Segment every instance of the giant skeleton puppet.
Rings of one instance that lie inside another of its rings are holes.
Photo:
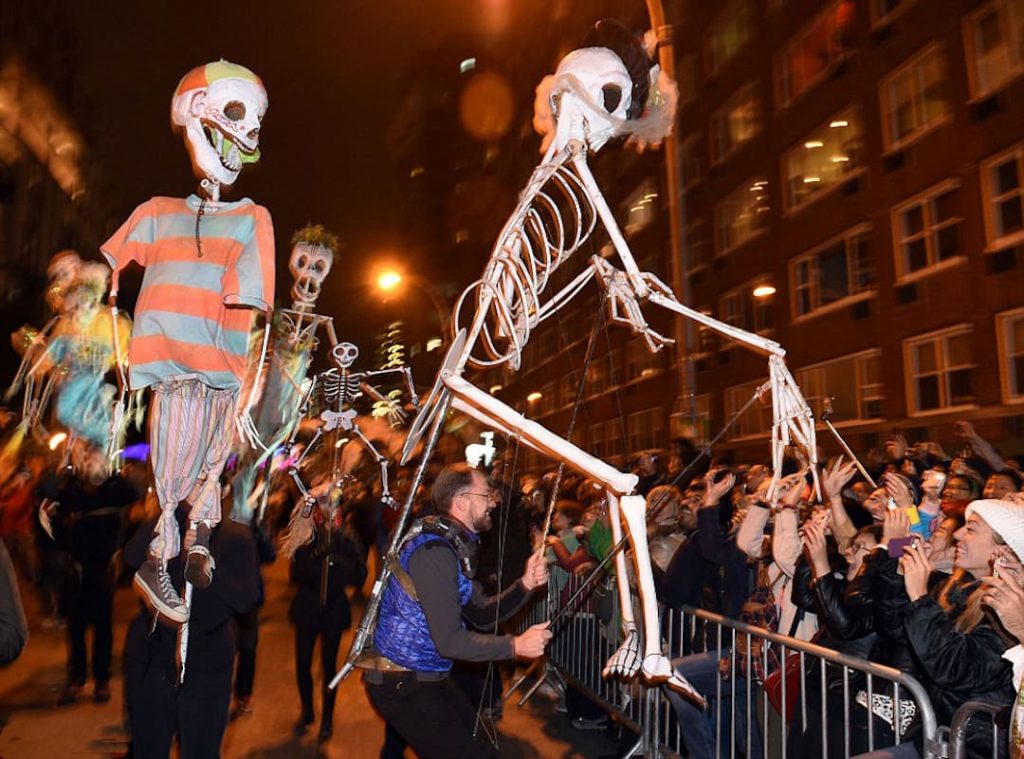
[[[233,482],[234,505],[231,518],[241,522],[251,522],[254,513],[261,513],[266,505],[273,468],[268,466],[262,485],[253,488],[259,468],[275,454],[281,444],[293,438],[302,415],[308,382],[307,375],[313,353],[319,345],[321,332],[325,333],[331,349],[338,345],[332,317],[316,313],[316,304],[339,247],[338,238],[319,225],[308,225],[293,234],[289,268],[293,278],[291,307],[275,309],[263,387],[253,417],[256,432],[267,448],[259,457],[254,447],[248,446],[240,453],[238,472]]]
[[[675,85],[655,67],[640,41],[620,26],[601,22],[590,46],[571,52],[538,88],[537,126],[545,133],[543,160],[534,171],[498,239],[481,278],[461,295],[452,321],[457,331],[434,385],[408,435],[404,453],[406,459],[425,440],[412,492],[416,490],[450,407],[595,479],[606,491],[615,541],[621,542],[622,520],[626,523],[641,598],[643,639],[625,581],[618,583],[625,640],[604,668],[605,676],[632,678],[639,672],[649,683],[665,683],[697,700],[701,697],[675,672],[661,648],[658,612],[645,529],[645,498],[635,494],[637,476],[621,472],[523,416],[465,378],[466,367],[487,369],[507,364],[514,370],[520,368],[522,351],[533,330],[569,302],[593,279],[601,287],[612,321],[628,327],[656,352],[672,341],[650,329],[640,307],[645,303],[665,308],[768,356],[773,417],[772,454],[776,484],[786,444],[794,442],[804,446],[815,464],[815,431],[811,413],[784,362],[784,350],[776,343],[711,318],[679,302],[669,287],[652,274],[640,270],[588,165],[588,153],[619,137],[642,145],[658,143],[670,132],[674,116]],[[604,225],[622,269],[600,256],[592,256],[566,286],[552,294],[545,293],[551,277],[591,236],[599,220]],[[369,642],[382,590],[390,580],[385,562],[344,669],[335,678],[334,685],[349,672]],[[626,578],[626,558],[621,550],[616,555],[617,575]],[[402,530],[413,500],[409,497],[398,529]],[[389,553],[396,554],[401,539],[396,536]]]
[[[214,568],[209,551],[209,534],[221,518],[220,477],[234,437],[233,421],[244,439],[254,438],[250,412],[259,383],[258,376],[250,392],[241,393],[250,358],[249,341],[255,310],[269,316],[274,298],[274,242],[270,213],[247,198],[230,202],[220,201],[221,188],[232,185],[245,165],[257,161],[260,126],[269,101],[261,80],[249,69],[222,60],[192,69],[178,84],[171,102],[172,125],[182,129],[201,190],[187,198],[155,197],[142,204],[101,249],[114,271],[111,306],[116,309],[117,276],[132,261],[145,268],[129,350],[131,388],[151,388],[149,437],[156,491],[161,509],[148,560],[135,575],[135,585],[162,615],[175,622],[186,622],[190,611],[175,589],[167,569],[168,561],[179,554],[182,542],[174,512],[182,500],[190,506],[186,546],[186,599],[194,587],[208,587]],[[265,352],[269,330],[268,321],[262,343]]]

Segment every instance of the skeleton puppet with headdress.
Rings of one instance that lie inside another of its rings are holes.
[[[339,247],[337,237],[319,225],[308,225],[293,234],[289,269],[294,279],[291,308],[280,308],[275,311],[262,391],[257,393],[260,399],[253,413],[254,424],[259,437],[266,445],[266,450],[258,456],[251,447],[241,453],[238,473],[233,483],[234,506],[231,517],[237,521],[250,522],[255,512],[261,512],[269,494],[269,479],[274,472],[268,468],[262,487],[253,488],[258,468],[290,437],[300,419],[305,393],[309,384],[307,374],[313,353],[318,347],[322,329],[332,349],[338,344],[332,317],[316,313],[316,304]]]
[[[251,392],[240,393],[250,362],[249,340],[255,311],[269,316],[274,298],[274,242],[270,213],[247,198],[222,203],[220,190],[233,184],[245,165],[258,161],[260,126],[269,101],[261,80],[245,67],[222,60],[192,69],[178,84],[171,101],[172,124],[182,130],[201,189],[187,198],[155,197],[142,204],[101,249],[114,271],[112,295],[116,295],[118,272],[132,261],[145,267],[129,352],[131,389],[151,388],[150,439],[155,485],[162,512],[150,548],[150,560],[136,573],[135,585],[166,618],[186,622],[189,610],[177,593],[167,571],[167,562],[179,553],[181,540],[174,512],[180,502],[190,503],[185,576],[190,585],[207,587],[214,568],[208,545],[210,529],[221,520],[220,477],[234,437],[233,421],[247,438],[253,429],[249,415],[260,381],[254,381]],[[264,329],[264,351],[270,324]]]

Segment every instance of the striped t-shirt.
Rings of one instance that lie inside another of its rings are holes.
[[[166,380],[197,379],[214,388],[240,388],[245,377],[249,339],[255,308],[269,313],[273,307],[275,270],[273,229],[269,211],[247,199],[226,203],[206,203],[199,227],[201,256],[196,241],[196,220],[201,200],[193,194],[187,198],[155,197],[139,206],[115,234],[100,247],[114,271],[113,288],[116,292],[118,272],[133,261],[146,268],[135,312],[135,321],[129,352],[131,389],[140,389]]]

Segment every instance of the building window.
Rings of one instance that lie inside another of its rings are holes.
[[[613,419],[605,422],[605,432],[604,436],[606,457],[621,455],[625,453],[625,443],[623,426],[620,419]]]
[[[626,220],[623,229],[626,235],[633,235],[650,225],[655,220],[658,210],[658,195],[657,182],[652,178],[646,178],[624,202]]]
[[[601,458],[605,456],[604,435],[605,426],[603,422],[599,422],[590,426],[589,433],[589,451],[594,457]]]
[[[1012,311],[997,315],[995,319],[1000,358],[1003,401],[1013,403],[1024,402],[1024,307]]]
[[[751,0],[732,0],[710,25],[704,39],[705,73],[708,78],[716,76],[727,63],[733,58],[752,36],[754,17],[754,12]]]
[[[714,210],[715,224],[715,241],[716,255],[722,255],[739,246],[767,227],[769,207],[768,186],[767,179],[763,176],[752,178],[738,187],[717,205]]]
[[[649,350],[645,340],[638,338],[629,342],[626,347],[626,381],[654,375],[663,367],[662,352],[654,353]]]
[[[974,404],[973,377],[974,364],[972,359],[971,342],[972,331],[970,325],[960,325],[956,327],[905,340],[904,345],[904,361],[907,385],[908,408],[911,415],[953,409]]]
[[[962,219],[954,213],[958,204],[959,181],[950,180],[928,190],[924,194],[894,208],[892,216],[897,272],[898,278],[904,278],[925,270],[960,254],[959,225]]]
[[[559,407],[572,406],[575,402],[578,383],[578,379],[575,372],[571,372],[562,376],[559,382]]]
[[[719,302],[720,321],[750,332],[760,333],[773,327],[774,288],[769,277],[765,276],[751,281],[722,295]],[[731,341],[726,341],[722,347],[731,347]]]
[[[710,144],[712,164],[720,163],[759,133],[761,129],[761,104],[757,92],[757,82],[751,82],[738,90],[728,99],[724,105],[713,113],[710,120]]]
[[[885,144],[888,149],[895,149],[910,142],[928,129],[944,121],[950,112],[947,90],[947,70],[943,45],[934,44],[925,49],[884,79],[881,85],[881,98],[886,115],[883,121]]]
[[[673,412],[670,418],[670,438],[686,437],[701,445],[711,439],[711,394],[704,394],[695,396],[692,403],[688,403],[682,398],[676,400],[673,405]]]
[[[1008,151],[982,163],[981,170],[986,212],[986,230],[989,247],[1004,247],[1024,238],[1024,172],[1024,142]]]
[[[850,0],[840,0],[831,4],[826,10],[788,42],[777,59],[779,96],[779,104],[786,106],[826,76],[828,72],[847,56],[851,49],[849,33],[856,11],[856,4]]]
[[[729,433],[729,437],[744,437],[770,434],[772,423],[772,408],[771,395],[768,391],[764,397],[754,401],[744,413],[737,418]],[[766,380],[761,380],[727,388],[724,395],[726,423],[730,423]]]
[[[1005,85],[1024,71],[1024,0],[992,0],[966,18],[964,29],[971,94],[976,99],[984,97]]]
[[[871,254],[871,226],[863,225],[848,231],[817,248],[795,259],[790,263],[791,299],[794,317],[804,316],[850,297],[871,291],[875,284],[875,280]]]
[[[662,434],[664,428],[664,412],[659,406],[647,410],[631,414],[627,417],[627,427],[629,439],[629,453],[635,453],[643,450],[660,447]]]
[[[796,372],[796,381],[816,418],[820,419],[826,407],[826,399],[831,401],[834,422],[859,421],[881,418],[884,399],[884,385],[881,380],[881,365],[882,353],[879,349],[865,352],[806,367]]]
[[[914,0],[871,0],[870,4],[872,21],[876,25],[881,25],[890,21],[913,4]]]
[[[687,227],[687,261],[689,270],[694,270],[710,263],[712,259],[712,247],[708,238],[707,224],[704,219],[694,219]]]
[[[684,189],[688,189],[700,181],[703,173],[702,144],[700,134],[694,134],[684,139],[681,146],[683,179]]]
[[[864,166],[863,131],[860,108],[850,107],[835,116],[810,134],[799,144],[786,153],[783,158],[783,164],[786,183],[786,204],[788,209],[793,209],[811,201],[829,188],[837,185]]]
[[[543,415],[551,413],[558,407],[556,394],[557,390],[557,386],[556,382],[552,381],[543,385],[540,390],[541,396],[537,405],[539,415]]]
[[[604,392],[608,387],[608,354],[603,354],[593,358],[590,363],[587,369],[587,392],[588,396],[593,396]]]

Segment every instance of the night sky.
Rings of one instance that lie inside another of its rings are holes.
[[[427,3],[410,0],[316,0],[308,2],[214,3],[88,3],[63,1],[20,11],[32,23],[59,25],[72,42],[69,57],[74,63],[73,102],[66,105],[85,138],[88,154],[88,193],[102,193],[103,226],[110,234],[139,202],[155,195],[183,196],[196,188],[182,139],[170,130],[169,99],[180,77],[192,67],[221,57],[249,67],[265,81],[271,103],[261,131],[261,161],[245,170],[225,199],[247,196],[270,209],[275,225],[279,257],[278,302],[285,301],[291,280],[285,266],[291,232],[308,222],[322,223],[341,237],[345,250],[335,264],[320,310],[335,316],[339,334],[362,329],[366,315],[353,306],[365,299],[368,262],[383,255],[400,256],[393,213],[396,201],[395,168],[388,154],[385,136],[400,102],[403,78],[418,56],[449,38],[464,38],[466,58],[491,45],[506,45],[528,25],[509,16],[524,4],[507,0],[447,0]],[[80,251],[86,257],[97,257],[98,251]]]

